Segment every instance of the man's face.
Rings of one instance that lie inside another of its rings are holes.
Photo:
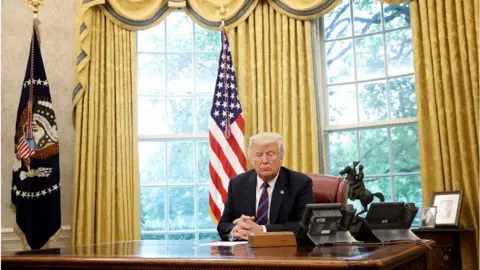
[[[277,143],[265,144],[267,145],[257,146],[253,147],[251,153],[250,160],[256,172],[260,177],[263,181],[269,181],[273,179],[277,174],[279,170],[283,160],[280,153],[279,144]]]

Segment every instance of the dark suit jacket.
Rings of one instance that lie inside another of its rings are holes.
[[[311,178],[304,174],[281,167],[272,194],[269,217],[270,224],[266,226],[267,232],[278,231],[290,231],[295,233],[304,213],[306,205],[314,202]],[[236,176],[230,180],[228,190],[228,195],[223,213],[217,226],[217,230],[222,240],[228,240],[228,235],[235,225],[232,222],[243,215],[250,216],[256,216],[256,196],[257,176],[256,171],[252,170]]]

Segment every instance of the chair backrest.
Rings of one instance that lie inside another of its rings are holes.
[[[344,205],[347,203],[347,191],[348,185],[346,180],[338,177],[326,175],[314,174],[306,174],[312,179],[313,185],[313,191],[316,204],[317,203],[340,203]]]

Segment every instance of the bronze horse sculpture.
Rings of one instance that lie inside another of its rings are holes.
[[[359,161],[353,162],[353,167],[347,166],[342,170],[338,173],[343,177],[346,173],[346,179],[348,182],[349,187],[348,192],[348,198],[353,201],[359,199],[364,209],[355,215],[358,216],[363,213],[367,212],[368,208],[367,208],[369,204],[373,201],[374,197],[377,197],[381,202],[385,201],[384,195],[380,192],[372,193],[365,187],[363,179],[364,177],[363,169],[363,165],[359,165],[359,171],[358,176],[356,172],[356,167],[359,163]]]

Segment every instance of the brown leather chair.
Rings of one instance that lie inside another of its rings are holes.
[[[316,204],[317,203],[340,203],[344,206],[347,202],[347,191],[348,185],[347,181],[341,178],[333,176],[316,174],[306,174],[312,179],[313,185],[313,191]]]

